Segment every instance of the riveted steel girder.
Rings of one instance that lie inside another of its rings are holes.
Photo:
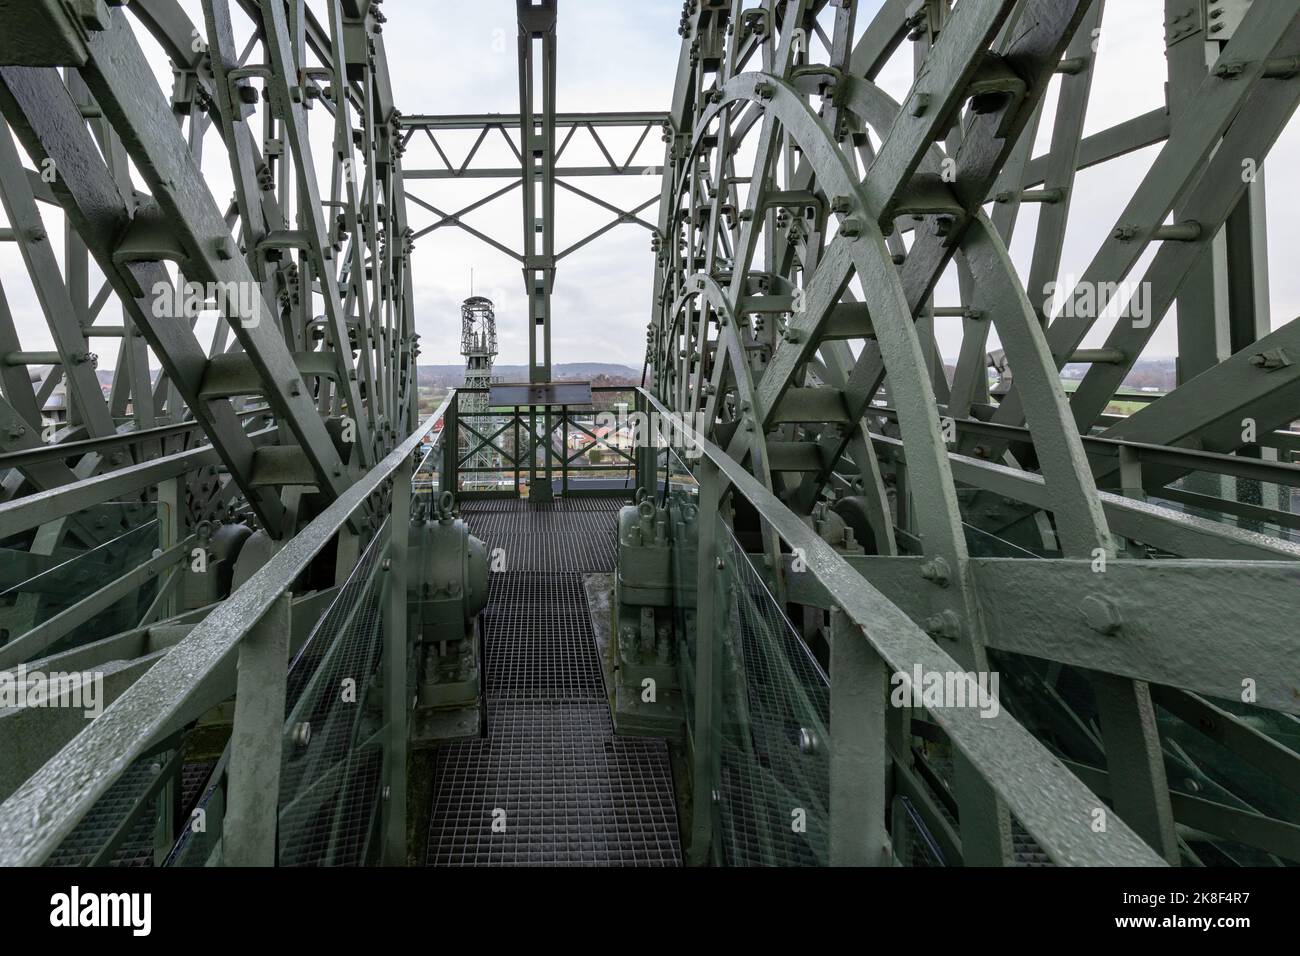
[[[1020,3],[885,2],[862,31],[852,28],[859,3],[686,4],[661,203],[648,359],[655,398],[698,429],[757,482],[731,488],[758,512],[735,510],[748,532],[763,531],[774,594],[840,612],[851,592],[809,585],[802,554],[772,562],[772,531],[791,549],[790,517],[851,505],[877,555],[850,561],[969,669],[1032,669],[1050,660],[1049,681],[1033,676],[1036,731],[1058,747],[1067,738],[1088,755],[1068,764],[1168,863],[1197,858],[1175,825],[1202,813],[1173,792],[1165,769],[1178,763],[1164,735],[1191,711],[1175,693],[1215,694],[1289,712],[1289,679],[1279,678],[1267,703],[1255,695],[1259,679],[1295,648],[1285,627],[1299,555],[1291,534],[1291,424],[1299,418],[1293,322],[1270,333],[1260,318],[1263,180],[1241,175],[1261,164],[1298,104],[1296,12],[1290,5],[1246,4],[1229,32],[1180,14],[1177,41],[1202,70],[1172,80],[1171,107],[1084,137],[1083,122],[1110,6],[1098,0],[1026,0]],[[1084,201],[1075,173],[1151,145],[1161,147],[1152,167],[1076,290],[1052,303],[1070,211]],[[1124,419],[1105,413],[1161,318],[1179,295],[1183,348],[1199,374]],[[966,861],[1009,862],[1005,805],[982,784],[978,758],[960,752],[949,784],[960,810],[960,850]],[[1159,247],[1145,278],[1151,321],[1117,322],[1104,350],[1078,350],[1107,302],[1081,307],[1088,291],[1120,284],[1151,243]],[[1217,281],[1196,263],[1226,241],[1236,277],[1230,331],[1192,316],[1207,294],[1188,284]],[[1222,482],[1275,481],[1282,490],[1267,500],[1219,500],[1201,486],[1168,487],[1206,469]],[[1022,281],[1007,250],[1022,205],[1041,205],[1029,272]],[[912,43],[915,85],[895,103],[874,78]],[[935,324],[958,318],[963,342],[952,379],[937,358]],[[1063,671],[1090,688],[1083,718],[1056,702]],[[1058,372],[1070,361],[1092,363],[1078,391],[1066,396]],[[1204,367],[1205,338],[1230,334],[1238,350]],[[809,631],[843,661],[844,621]],[[961,303],[937,309],[932,297],[945,272],[955,277]],[[1053,123],[1049,152],[1034,159],[1030,148],[1041,121]],[[1172,650],[1172,641],[1191,633],[1222,651]],[[1019,556],[981,565],[971,549],[991,546]],[[1241,601],[1196,598],[1215,579]],[[1051,117],[1043,96],[1055,74],[1062,79]],[[1174,664],[1172,656],[1207,662],[1201,675]],[[1220,511],[1218,517],[1187,515],[1181,502]],[[1095,722],[1085,741],[1068,726],[1081,718]],[[901,781],[915,756],[893,750]],[[1273,768],[1293,766],[1297,755],[1270,753]],[[1004,387],[989,392],[988,364],[998,367]],[[1269,571],[1226,559],[1279,560]],[[734,168],[741,151],[756,157],[752,172]],[[696,729],[695,746],[710,747],[707,725]],[[1182,622],[1155,638],[1153,621]],[[696,841],[721,840],[704,822]],[[1003,350],[986,354],[991,329]],[[1101,761],[1102,777],[1077,768]]]

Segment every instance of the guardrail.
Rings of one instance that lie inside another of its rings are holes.
[[[151,443],[157,443],[160,448],[170,439],[179,439],[183,445],[192,437],[197,437],[206,442],[202,424],[194,419],[178,423],[141,429],[132,428],[112,435],[37,445],[33,447],[0,454],[0,472],[10,468],[22,469],[41,464],[60,462],[75,456],[96,453],[104,456],[136,450]],[[237,411],[236,416],[245,423],[262,416],[270,421],[275,417],[268,406]],[[156,453],[143,455],[142,459],[157,457]]]
[[[390,571],[384,644],[385,688],[385,777],[391,792],[385,807],[384,859],[398,863],[405,858],[404,753],[406,736],[405,665],[405,536],[391,534],[409,520],[413,454],[457,401],[455,391],[417,430],[292,539],[267,563],[0,806],[0,866],[42,863],[132,763],[236,690],[235,724],[229,756],[223,863],[274,863],[278,777],[282,744],[290,587],[311,561],[386,483],[392,480],[392,498],[384,528]],[[701,497],[715,504],[729,487],[752,503],[773,533],[797,553],[833,603],[831,710],[830,814],[829,855],[832,862],[872,862],[869,848],[884,846],[884,769],[888,751],[884,693],[889,671],[953,673],[964,670],[909,617],[722,449],[695,434],[648,392],[638,389],[638,406],[656,412],[692,444]],[[923,708],[985,782],[1053,859],[1060,863],[1158,865],[1163,862],[1131,829],[1113,816],[1103,833],[1091,827],[1098,799],[1075,775],[1005,711],[989,717],[970,709]],[[713,533],[701,535],[698,552],[697,620],[714,624],[698,630],[695,718],[697,779],[712,779],[716,679],[709,672],[724,624],[715,578],[727,544]],[[711,787],[696,785],[695,827],[709,827]],[[228,675],[232,660],[238,677],[232,687]],[[444,461],[451,454],[443,429]]]
[[[1092,456],[1117,459],[1139,476],[1142,466],[1161,467],[1186,472],[1196,471],[1219,475],[1300,487],[1300,465],[1283,460],[1272,460],[1211,452],[1199,449],[1147,443],[1086,434],[1080,436],[1085,452]],[[972,417],[951,419],[959,435],[1032,445],[1032,437],[1029,428],[979,420]],[[899,415],[895,408],[876,405],[868,409],[866,417],[879,417],[897,424]],[[1265,436],[1264,441],[1284,441],[1288,433],[1276,432]]]
[[[638,465],[632,421],[627,413],[641,410],[635,386],[593,386],[591,406],[556,406],[545,409],[513,406],[486,408],[487,388],[461,388],[449,419],[455,423],[457,455],[454,464],[458,493],[464,491],[463,498],[517,496],[525,484],[534,489],[547,482],[561,495],[600,493],[596,489],[581,486],[582,479],[624,479],[622,486],[611,493],[626,494],[632,489]],[[599,416],[615,413],[613,428]],[[617,402],[617,396],[626,396],[626,402]],[[454,467],[448,458],[444,468]]]
[[[455,392],[403,442],[295,535],[260,569],[0,805],[0,866],[40,865],[131,764],[177,730],[235,692],[236,706],[228,772],[231,783],[225,816],[224,863],[267,864],[274,862],[276,806],[288,654],[290,589],[308,565],[370,499],[392,480],[392,498],[386,525],[390,553],[389,618],[384,632],[385,682],[386,772],[396,782],[404,774],[406,729],[405,670],[405,535],[391,532],[408,525],[414,452],[443,419],[456,396]],[[405,785],[395,786],[386,807],[385,860],[401,862],[405,855]],[[233,659],[238,673],[234,688],[223,678]]]
[[[889,751],[886,696],[890,673],[963,673],[967,671],[800,518],[722,449],[694,431],[650,393],[640,389],[643,401],[691,445],[702,516],[714,513],[728,488],[747,499],[769,529],[799,555],[804,568],[828,593],[832,609],[830,706],[831,722],[829,862],[878,865],[886,841],[886,770]],[[1165,861],[1114,814],[1102,833],[1092,828],[1099,798],[1004,709],[989,716],[972,708],[923,707],[933,723],[945,732],[955,748],[1054,861],[1074,865],[1165,865]],[[711,824],[719,714],[720,633],[725,625],[715,578],[727,568],[725,542],[702,521],[698,545],[696,678],[694,707],[695,845],[708,845]]]

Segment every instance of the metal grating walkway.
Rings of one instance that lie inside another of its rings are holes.
[[[680,865],[681,855],[667,747],[660,739],[615,737],[582,585],[582,573],[614,570],[618,499],[575,499],[543,505],[520,501],[469,502],[461,509],[472,530],[491,549],[504,548],[505,572],[493,575],[484,621],[487,737],[443,746],[437,753],[427,856],[428,865]]]

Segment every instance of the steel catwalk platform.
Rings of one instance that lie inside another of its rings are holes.
[[[681,853],[667,746],[659,740],[614,735],[596,644],[582,588],[582,573],[614,570],[615,518],[622,501],[590,499],[537,503],[522,501],[469,502],[461,509],[474,534],[505,553],[506,571],[493,575],[488,606],[484,614],[484,663],[487,734],[483,738],[446,745],[437,751],[427,857],[428,865],[680,865]]]

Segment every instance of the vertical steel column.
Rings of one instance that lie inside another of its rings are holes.
[[[551,374],[550,298],[555,269],[554,248],[554,151],[557,0],[517,0],[519,39],[520,126],[522,165],[524,232],[524,272],[529,304],[530,382],[549,382]]]
[[[524,273],[529,305],[529,382],[548,382],[551,377],[550,299],[555,272],[554,228],[555,84],[556,27],[558,0],[517,0],[519,31],[520,128],[521,143],[524,228]],[[551,414],[549,408],[541,414],[546,437],[543,448],[544,472],[541,482],[537,481],[535,455],[530,457],[530,497],[548,501],[552,496]],[[535,410],[529,415],[533,435],[537,433],[537,414]]]
[[[726,567],[719,553],[717,526],[722,484],[716,465],[704,459],[699,466],[699,525],[695,654],[695,709],[691,732],[693,754],[692,807],[692,829],[688,851],[689,863],[698,866],[706,864],[712,843],[716,799],[721,692],[720,633],[725,614],[725,590],[718,579]]]
[[[383,861],[385,865],[400,866],[407,863],[407,777],[409,700],[408,696],[407,571],[411,502],[412,461],[408,458],[394,474],[389,532],[388,557],[384,564],[387,574],[388,597],[384,626],[384,716],[385,728],[383,831]]]
[[[1224,236],[1220,234],[1213,238],[1181,284],[1176,300],[1178,344],[1175,381],[1181,385],[1227,357],[1227,329],[1226,266]],[[1210,50],[1204,23],[1199,22],[1199,29],[1173,34],[1166,53],[1168,64],[1168,107],[1171,123],[1176,122],[1195,101],[1195,94],[1207,75]],[[1188,5],[1180,0],[1165,0],[1165,23],[1175,22],[1173,18],[1184,14]],[[1174,222],[1185,219],[1183,204],[1174,207]],[[1199,3],[1190,15],[1195,21],[1202,21],[1203,9]],[[1213,44],[1213,53],[1217,56],[1218,44]]]
[[[452,396],[444,417],[444,426],[442,431],[443,445],[443,464],[440,476],[440,492],[451,491],[454,496],[458,491],[459,435],[458,413],[459,393],[455,392]]]
[[[1270,317],[1266,203],[1264,168],[1259,166],[1245,194],[1226,220],[1223,233],[1226,255],[1227,293],[1227,354],[1234,354],[1269,334],[1271,324]],[[1230,478],[1233,498],[1245,504],[1265,505],[1263,488],[1257,483]],[[1246,457],[1259,458],[1276,455],[1275,451],[1267,451],[1257,442],[1243,446],[1236,454]],[[1275,508],[1282,503],[1276,498],[1281,486],[1274,486],[1277,490],[1268,506]]]
[[[887,668],[862,634],[838,607],[831,611],[830,684],[830,861],[832,866],[864,866],[887,865],[885,811],[887,796],[888,753],[886,746]]]
[[[656,443],[657,431],[649,426],[649,409],[642,393],[636,392],[635,410],[640,417],[638,420],[645,423],[644,441],[635,447],[636,470],[635,483],[637,488],[645,488],[652,497],[657,497],[658,487],[656,468],[658,452]]]
[[[1228,352],[1233,355],[1271,332],[1267,246],[1268,239],[1265,194],[1265,175],[1263,166],[1256,169],[1254,180],[1248,185],[1246,194],[1229,215],[1224,228],[1227,259],[1228,288],[1227,292],[1229,329]]]
[[[157,511],[159,523],[159,549],[164,552],[181,541],[181,503],[184,497],[184,486],[185,476],[179,476],[159,483],[158,490]],[[164,620],[179,614],[186,569],[190,559],[187,555],[168,574],[179,576],[176,586],[172,587],[170,595],[166,597],[160,613]],[[167,587],[167,581],[160,581],[160,587]]]
[[[237,689],[228,778],[229,800],[223,830],[223,863],[230,866],[272,866],[276,863],[278,807],[290,631],[290,594],[281,594],[263,617],[239,644]]]

